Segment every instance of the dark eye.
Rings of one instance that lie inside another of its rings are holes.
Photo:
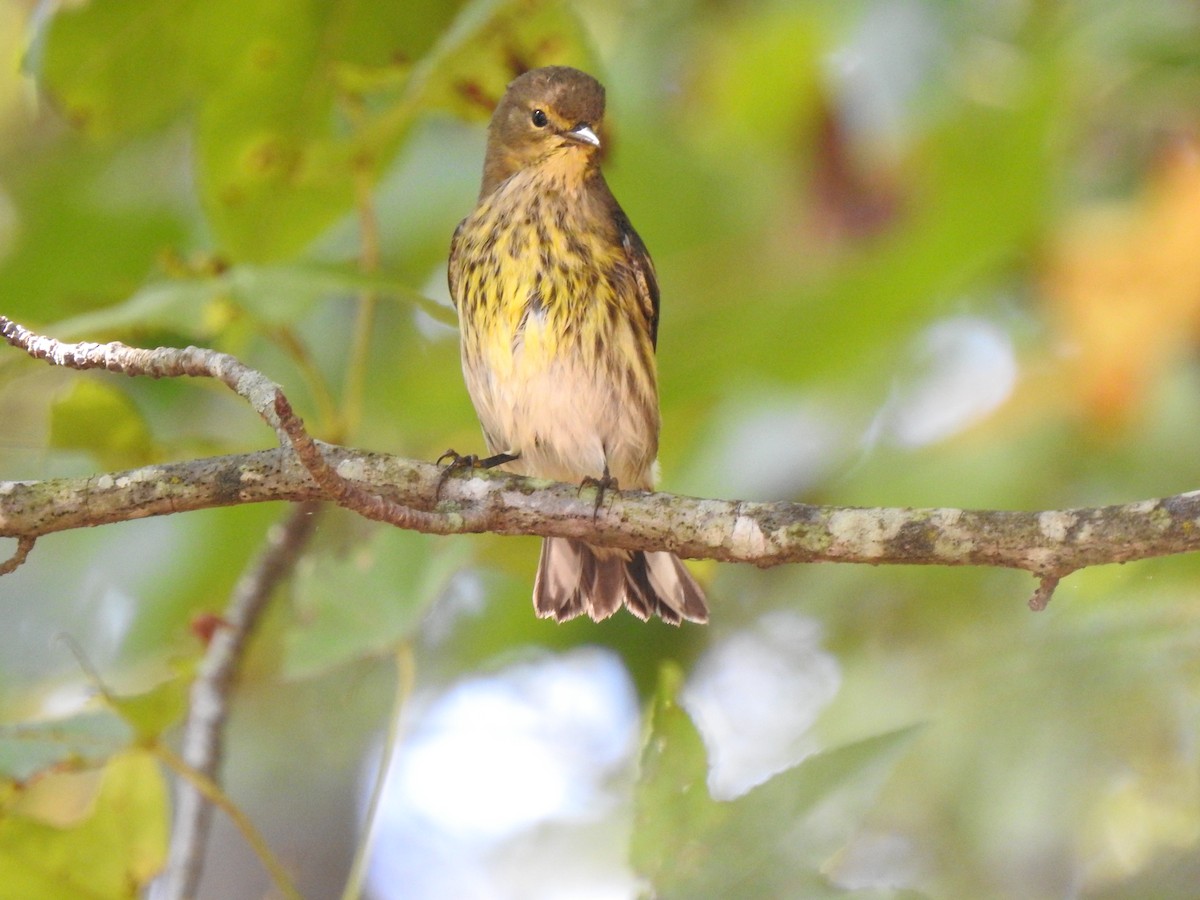
[[[535,126],[539,128],[545,127],[549,121],[544,111],[540,109],[535,109],[532,113],[532,121]]]

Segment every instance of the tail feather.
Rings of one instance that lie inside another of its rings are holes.
[[[594,559],[589,557],[584,560],[572,545],[573,541],[548,539],[543,542],[534,588],[534,603],[536,612],[539,617],[553,616],[560,621],[576,617],[584,612],[584,593],[581,588],[583,584],[591,584],[594,579]]]
[[[534,606],[538,615],[564,621],[585,613],[597,621],[608,618],[623,605],[644,621],[655,614],[670,624],[678,624],[684,619],[700,623],[707,622],[708,612],[703,591],[677,556],[665,551],[624,551],[596,548],[575,539],[551,538],[544,541],[534,589]]]
[[[661,609],[664,605],[675,611],[683,618],[693,622],[704,623],[708,621],[708,611],[704,592],[680,559],[674,554],[663,550],[638,555],[644,555],[650,582],[660,600],[659,614],[663,616]]]

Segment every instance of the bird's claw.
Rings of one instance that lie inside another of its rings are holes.
[[[472,468],[477,466],[479,462],[479,458],[475,455],[462,455],[452,449],[448,449],[436,459],[435,464],[440,466],[443,462],[447,462],[447,471],[450,471],[461,468]]]
[[[583,478],[580,484],[580,492],[586,487],[596,487],[596,496],[593,511],[593,518],[597,517],[605,496],[609,490],[615,491],[619,490],[617,479],[609,473],[606,466],[603,476],[597,478],[590,476]]]
[[[439,498],[443,487],[448,478],[456,471],[464,469],[488,469],[519,459],[519,453],[501,453],[485,458],[481,458],[474,454],[462,455],[451,448],[438,457],[435,464],[440,465],[445,462],[445,467],[439,479],[434,499]]]

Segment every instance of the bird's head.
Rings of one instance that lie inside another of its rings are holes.
[[[484,173],[483,194],[487,194],[515,172],[540,163],[560,152],[577,154],[584,167],[596,161],[600,143],[598,129],[604,113],[605,91],[600,83],[582,71],[564,66],[551,66],[528,71],[512,81],[494,112],[488,132],[488,147]]]

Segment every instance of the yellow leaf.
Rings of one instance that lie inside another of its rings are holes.
[[[163,777],[153,756],[146,751],[130,751],[113,757],[106,767],[91,814],[74,827],[64,829],[35,819],[9,813],[0,814],[0,900],[64,900],[68,898],[97,898],[101,900],[133,900],[164,865],[167,837],[167,793]]]
[[[1195,236],[1200,233],[1200,146],[1190,142],[1176,150],[1152,175],[1142,196],[1132,202],[1087,211],[1068,224],[1050,257],[1043,286],[1071,355],[1072,380],[1079,402],[1088,414],[1108,424],[1121,424],[1138,406],[1169,365],[1191,346],[1200,322],[1200,257]]]

